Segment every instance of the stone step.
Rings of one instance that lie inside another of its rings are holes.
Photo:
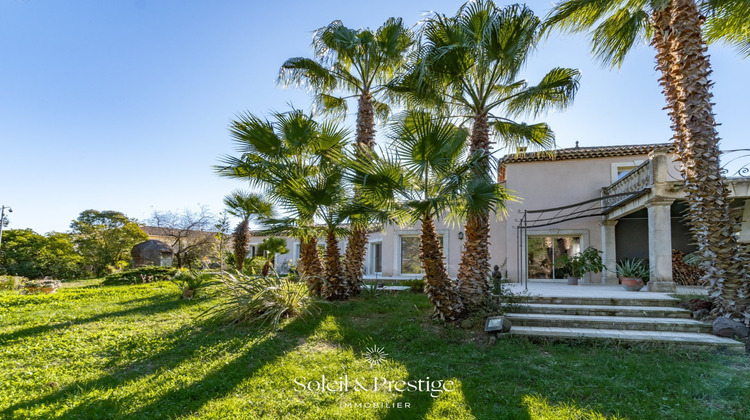
[[[564,297],[542,296],[521,296],[514,303],[522,304],[526,303],[541,304],[583,305],[618,306],[638,306],[661,307],[676,307],[680,301],[675,298],[656,297],[654,298],[643,297],[623,298],[601,297],[576,297],[568,296]]]
[[[549,339],[570,340],[592,339],[597,340],[615,340],[629,342],[640,342],[664,345],[673,345],[683,347],[713,349],[745,353],[745,344],[734,340],[703,333],[677,332],[643,331],[638,331],[611,329],[572,328],[548,327],[518,326],[514,325],[509,333],[499,334],[498,338],[510,336],[525,336]]]
[[[601,305],[573,305],[551,304],[521,303],[513,305],[505,305],[509,312],[518,313],[537,313],[567,315],[610,316],[645,317],[666,318],[691,318],[691,312],[683,308],[671,307],[647,306],[623,306]]]
[[[712,331],[711,325],[690,319],[637,317],[607,316],[568,315],[546,314],[508,313],[505,315],[511,322],[514,329],[516,326],[541,327],[582,328],[646,331],[677,332],[686,332],[707,333]]]

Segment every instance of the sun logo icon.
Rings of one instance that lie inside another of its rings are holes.
[[[387,353],[384,352],[384,348],[380,348],[376,345],[365,349],[365,352],[363,354],[364,358],[370,363],[371,367],[378,365],[386,360]]]

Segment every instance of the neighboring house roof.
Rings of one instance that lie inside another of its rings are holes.
[[[181,232],[195,233],[206,234],[214,234],[218,232],[212,231],[188,230],[171,228],[167,227],[162,227],[141,225],[140,227],[143,232],[150,236],[156,236],[175,235]]]
[[[499,160],[499,167],[511,163],[581,159],[645,155],[657,149],[672,150],[674,147],[673,143],[661,143],[657,144],[627,145],[588,147],[577,147],[545,151],[514,154],[507,155]]]

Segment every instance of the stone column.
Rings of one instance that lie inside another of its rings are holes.
[[[648,291],[655,292],[673,292],[677,289],[672,277],[672,269],[671,216],[671,204],[674,200],[654,198],[646,204],[648,215],[649,262],[650,268],[650,280],[648,284]]]
[[[618,284],[619,280],[616,274],[616,253],[615,226],[618,221],[616,220],[603,220],[601,228],[602,244],[602,249],[603,253],[602,257],[605,268],[602,274],[602,284]]]

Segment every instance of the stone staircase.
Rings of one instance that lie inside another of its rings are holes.
[[[607,339],[628,342],[641,342],[695,348],[710,348],[741,352],[745,351],[745,344],[731,339],[718,337],[711,334],[711,325],[691,319],[689,311],[678,307],[679,300],[670,297],[645,299],[631,298],[580,297],[531,297],[521,297],[521,302],[506,306],[506,318],[513,324],[510,333],[502,335],[519,335],[559,340],[594,339]]]

